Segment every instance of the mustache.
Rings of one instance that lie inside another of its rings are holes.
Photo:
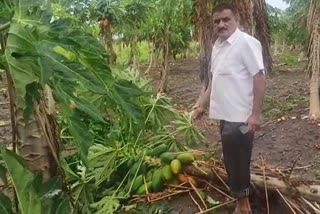
[[[218,31],[219,32],[227,30],[226,28],[219,28]]]

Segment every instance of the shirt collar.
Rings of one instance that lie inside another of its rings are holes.
[[[238,27],[233,34],[230,36],[229,37],[226,41],[231,45],[236,39],[236,37],[237,39],[241,31],[240,31]]]

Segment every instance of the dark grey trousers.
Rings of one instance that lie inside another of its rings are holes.
[[[254,133],[249,133],[243,134],[240,130],[244,123],[238,123],[225,121],[221,120],[220,123],[220,130],[222,143],[223,155],[224,161],[228,176],[228,183],[230,187],[232,193],[236,198],[240,198],[244,197],[249,196],[250,192],[250,165],[253,143]]]

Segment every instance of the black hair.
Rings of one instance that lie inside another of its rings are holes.
[[[236,12],[232,5],[227,3],[223,3],[219,4],[213,8],[212,13],[213,14],[218,12],[222,12],[224,10],[230,10],[235,16],[236,14]]]

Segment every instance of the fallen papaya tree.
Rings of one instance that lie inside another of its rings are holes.
[[[183,167],[179,173],[178,182],[174,184],[171,181],[165,184],[166,187],[164,191],[143,192],[143,195],[133,195],[133,200],[130,202],[153,202],[169,198],[175,195],[189,193],[192,200],[199,209],[199,213],[205,213],[212,210],[217,209],[236,200],[229,194],[229,188],[227,184],[227,175],[222,161],[204,161],[198,160],[192,161],[191,156],[189,161],[183,165]],[[293,170],[305,169],[311,166],[291,168],[290,169],[280,168],[262,164],[253,167],[251,177],[253,187],[261,192],[265,193],[265,201],[267,213],[269,213],[269,205],[268,199],[271,195],[278,194],[292,213],[320,213],[320,207],[318,204],[320,201],[320,181],[311,181],[296,177],[291,175]],[[202,193],[203,189],[212,189],[225,198],[225,201],[210,207]],[[165,152],[161,159],[165,156],[170,156],[170,153]],[[193,152],[199,155],[199,151]],[[171,158],[178,158],[173,156],[171,153]],[[146,185],[144,189],[148,189]],[[183,153],[187,156],[187,153]]]

